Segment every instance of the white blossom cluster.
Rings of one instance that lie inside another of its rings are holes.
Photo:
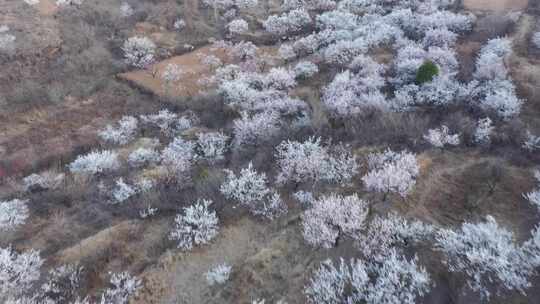
[[[509,75],[509,72],[506,66],[505,59],[512,51],[512,46],[510,40],[503,38],[496,38],[488,41],[486,45],[482,48],[479,56],[476,62],[476,70],[474,74],[475,80],[470,84],[473,98],[478,99],[480,107],[486,110],[494,111],[500,117],[504,119],[509,119],[519,114],[523,101],[517,97],[515,87]]]
[[[177,241],[177,247],[183,250],[191,250],[193,246],[207,244],[214,238],[217,236],[219,229],[218,223],[219,221],[215,211],[210,211],[208,207],[213,203],[208,200],[199,200],[194,205],[184,208],[183,214],[178,214],[175,219],[175,226],[168,237],[172,240]]]
[[[165,82],[165,85],[170,85],[175,82],[179,81],[184,73],[184,72],[178,64],[170,63],[168,64],[167,64],[161,75],[161,79]]]
[[[179,183],[191,181],[191,173],[192,167],[197,156],[195,153],[195,142],[187,141],[180,137],[176,137],[162,152],[161,157],[162,163],[169,172],[171,176],[174,176]]]
[[[416,178],[419,173],[419,167],[415,155],[409,152],[403,151],[398,153],[388,149],[386,151],[369,155],[368,163],[370,170],[362,179],[364,183],[369,190],[386,193],[391,192],[397,193],[404,198],[411,192],[416,182]]]
[[[212,7],[217,10],[225,10],[229,9],[233,7],[237,7],[241,9],[248,9],[256,7],[258,3],[258,0],[203,0],[202,2],[206,5]]]
[[[9,55],[13,54],[16,48],[15,42],[17,38],[13,35],[6,32],[10,29],[6,26],[2,26],[3,31],[0,31],[0,54],[3,53]]]
[[[395,91],[391,106],[398,111],[408,111],[420,106],[426,106],[439,107],[453,104],[464,99],[463,95],[467,95],[467,87],[463,84],[457,81],[455,74],[457,73],[458,63],[456,52],[452,49],[436,47],[431,47],[426,50],[420,45],[414,42],[402,41],[403,45],[399,49],[394,60],[394,66],[395,76],[391,81],[399,85]],[[421,84],[416,83],[416,78],[419,68],[424,64],[429,62],[436,65],[438,71],[432,80]]]
[[[142,281],[139,279],[126,272],[122,272],[120,273],[115,273],[111,274],[110,283],[111,287],[107,288],[103,294],[100,300],[100,304],[114,303],[117,304],[127,304],[131,296],[135,296],[138,292],[142,285]]]
[[[255,44],[250,41],[241,41],[236,43],[232,43],[224,42],[227,46],[226,50],[228,55],[232,58],[243,62],[243,67],[252,72],[255,71],[254,67],[254,63],[256,62],[259,49]]]
[[[199,158],[208,161],[209,163],[213,163],[224,159],[224,155],[228,148],[228,143],[229,137],[221,132],[209,132],[205,133],[200,133],[197,135],[197,139],[195,147],[195,150]]]
[[[132,16],[134,14],[134,10],[129,3],[125,2],[123,2],[120,7],[120,15],[125,18],[128,17]]]
[[[62,265],[49,270],[47,279],[41,286],[41,296],[44,298],[43,303],[60,303],[69,302],[74,299],[78,298],[77,294],[81,281],[81,275],[83,271],[83,267],[67,264],[69,265]]]
[[[392,102],[392,107],[397,111],[408,111],[412,110],[416,107],[426,106],[437,107],[447,106],[462,100],[461,96],[467,88],[456,80],[455,77],[446,75],[434,76],[434,79],[419,86],[412,84],[401,87],[395,92],[395,96]]]
[[[283,59],[285,60],[289,60],[294,58],[297,56],[292,45],[290,44],[283,44],[279,46],[278,52],[279,56]]]
[[[158,210],[159,209],[149,206],[147,206],[147,207],[139,211],[139,216],[143,219],[151,217],[157,214]]]
[[[537,225],[535,229],[531,231],[532,235],[530,239],[529,239],[523,243],[521,249],[523,253],[526,257],[526,260],[534,267],[538,268],[540,265],[540,225]]]
[[[283,36],[284,35],[297,32],[301,30],[312,22],[312,20],[309,14],[306,10],[302,9],[295,9],[280,15],[271,15],[263,22],[263,26],[265,30],[275,35]]]
[[[440,128],[430,129],[426,135],[424,135],[424,139],[428,142],[433,146],[438,148],[442,148],[447,145],[456,146],[460,144],[460,134],[450,134],[449,128],[445,125],[442,125]]]
[[[258,0],[235,0],[235,5],[240,9],[248,9],[255,8],[258,4]]]
[[[238,35],[246,33],[249,29],[248,27],[248,23],[245,20],[241,19],[234,19],[236,20],[232,20],[229,24],[228,22],[227,27],[230,33]]]
[[[351,65],[352,69],[337,74],[329,85],[323,91],[322,101],[327,111],[334,117],[346,117],[375,109],[378,110],[390,110],[390,105],[386,98],[380,90],[385,83],[383,75],[382,75],[386,68],[382,65],[377,63],[370,58],[363,55],[356,57]]]
[[[10,231],[14,230],[20,226],[24,224],[30,215],[29,209],[27,205],[29,200],[12,199],[14,200],[0,201],[0,231]]]
[[[0,299],[2,303],[11,304],[61,303],[86,304],[91,304],[88,297],[81,299],[79,295],[81,284],[81,276],[84,268],[76,265],[62,265],[52,268],[45,274],[41,275],[39,269],[43,265],[43,261],[39,256],[39,252],[32,250],[21,253],[18,253],[11,248],[3,249],[0,248],[0,256],[3,260],[4,265],[0,263],[0,272],[5,271],[4,275],[0,275],[3,279],[11,277],[11,282],[2,287],[9,287],[17,286],[17,288],[6,293],[0,291]]]
[[[156,183],[154,179],[148,178],[142,177],[144,178],[139,178],[134,184],[138,191],[138,192],[143,193],[145,193],[149,191],[156,186]]]
[[[210,286],[222,284],[229,280],[230,272],[231,274],[232,267],[226,263],[224,263],[216,266],[212,268],[206,272],[205,277],[207,282]]]
[[[538,170],[534,170],[534,176],[536,180],[537,184],[538,187],[534,190],[530,192],[523,195],[525,199],[526,199],[532,204],[537,207],[540,212],[540,171]]]
[[[180,19],[176,19],[173,25],[174,29],[180,31],[184,29],[186,25],[186,23],[183,19],[179,18]]]
[[[528,130],[527,131],[527,136],[525,141],[522,146],[525,149],[530,152],[536,151],[536,150],[540,149],[540,136],[537,136],[533,134]]]
[[[342,258],[337,268],[330,260],[323,261],[314,274],[305,290],[305,294],[308,298],[308,303],[355,303],[378,304],[382,303],[391,304],[415,304],[417,298],[422,296],[430,290],[431,286],[430,278],[425,269],[417,264],[417,258],[409,260],[391,250],[383,260],[365,262],[361,260],[352,260],[347,264]]]
[[[40,0],[24,0],[25,3],[31,6],[35,5],[40,3]]]
[[[158,151],[151,147],[140,147],[131,152],[128,157],[128,164],[134,167],[142,167],[144,166],[158,163],[160,160],[160,155]]]
[[[124,43],[122,49],[124,53],[124,57],[127,64],[131,65],[138,68],[145,68],[154,63],[155,62],[156,48],[157,48],[154,42],[148,38],[144,37],[135,36],[127,39]]]
[[[282,10],[286,11],[294,9],[302,8],[302,7],[308,10],[321,11],[326,11],[331,10],[336,8],[336,1],[330,0],[284,0],[281,6]]]
[[[112,196],[114,200],[113,203],[122,203],[127,200],[131,197],[137,194],[137,189],[134,187],[124,182],[123,178],[118,178],[120,179],[116,180],[115,185],[112,191]]]
[[[410,5],[406,8],[401,8],[402,3],[393,3],[387,6],[375,1],[363,1],[359,2],[349,1],[342,1],[338,9],[321,14],[317,19],[320,30],[319,34],[325,54],[332,54],[332,57],[345,59],[360,53],[364,53],[371,48],[405,39],[423,40],[423,44],[427,47],[449,46],[455,38],[453,34],[462,32],[471,29],[470,18],[448,11],[440,11],[435,7],[427,9],[421,8],[417,5]],[[367,10],[367,14],[360,14]]]
[[[168,136],[175,136],[183,131],[188,129],[192,127],[198,123],[198,118],[193,114],[189,114],[181,116],[166,109],[164,109],[155,114],[145,115],[140,116],[141,121],[146,124],[153,125],[159,128],[161,132]]]
[[[247,66],[228,65],[217,69],[213,80],[218,83],[218,91],[223,97],[227,106],[241,113],[245,111],[249,114],[254,115],[265,112],[274,112],[283,118],[294,118],[308,109],[307,104],[303,101],[289,95],[289,91],[297,85],[295,71],[281,67],[277,68],[272,68],[266,73],[262,73],[251,71],[256,67],[252,68]],[[240,48],[245,52],[246,48]],[[256,61],[253,65],[257,66]]]
[[[297,191],[298,192],[293,193],[293,197],[304,207],[311,207],[312,203],[316,200],[315,199],[312,192],[305,191],[301,190]]]
[[[203,55],[200,59],[201,64],[211,69],[214,69],[219,67],[222,66],[223,63],[220,58],[214,55],[210,54],[211,55]]]
[[[254,215],[261,215],[273,219],[287,212],[287,205],[281,199],[278,193],[268,187],[267,177],[265,173],[259,173],[254,169],[251,161],[247,168],[242,168],[238,176],[232,170],[224,170],[227,174],[227,178],[220,188],[221,193],[228,199],[233,200],[248,208]]]
[[[454,32],[451,31],[446,28],[433,28],[435,29],[430,29],[425,32],[425,35],[422,40],[422,45],[425,47],[430,47],[432,46],[444,48],[448,48],[454,46],[457,40],[458,35]]]
[[[459,63],[454,48],[459,34],[471,30],[474,17],[450,11],[451,6],[437,2],[411,1],[347,0],[337,3],[329,0],[311,1],[288,0],[281,5],[285,12],[279,15],[270,16],[263,24],[267,32],[287,38],[289,42],[280,46],[279,55],[286,60],[315,53],[329,64],[350,68],[334,76],[336,77],[323,91],[323,103],[330,114],[335,118],[363,113],[368,109],[402,111],[425,105],[438,106],[464,100],[470,88],[459,82],[456,78]],[[391,46],[396,52],[390,86],[383,75],[387,70],[383,66],[365,55],[371,50],[383,46]],[[428,60],[436,64],[440,71],[433,81],[421,84],[414,83],[419,67]],[[311,30],[313,25],[316,30],[307,35],[299,35],[302,30]],[[388,90],[381,90],[388,87],[395,90],[386,97]],[[314,23],[310,18],[310,11],[316,15]]]
[[[111,143],[120,145],[124,145],[132,141],[135,137],[137,133],[138,125],[138,121],[136,117],[130,116],[124,116],[117,122],[117,126],[107,125],[105,129],[99,132],[99,137],[103,140]]]
[[[253,115],[250,115],[246,112],[241,112],[241,117],[233,121],[233,129],[234,137],[233,144],[235,147],[239,147],[249,145],[255,145],[267,142],[279,134],[281,127],[281,123],[279,115],[275,112],[267,112],[257,113]]]
[[[271,90],[271,89],[280,90],[285,90],[293,88],[296,86],[295,75],[291,70],[286,69],[282,67],[275,68],[271,68],[269,72],[266,74],[262,80],[264,85]]]
[[[321,145],[321,139],[313,137],[302,143],[295,141],[283,141],[276,149],[276,158],[278,166],[280,170],[276,179],[278,184],[284,184],[288,182],[302,183],[303,182],[317,182],[322,181],[340,183],[350,181],[353,176],[356,175],[358,166],[356,161],[356,157],[345,147],[339,145],[332,150],[327,146]]]
[[[50,171],[46,171],[39,174],[34,173],[25,177],[22,181],[23,185],[25,191],[56,189],[60,187],[63,182],[65,178],[65,174],[61,173],[57,173]]]
[[[85,1],[83,0],[56,0],[56,5],[61,7],[64,6],[80,6]]]
[[[0,300],[12,299],[20,297],[30,290],[30,288],[40,279],[40,269],[44,261],[41,259],[39,251],[31,250],[19,253],[10,247],[5,248],[0,248]]]
[[[327,248],[335,247],[338,239],[347,236],[356,236],[365,226],[365,222],[368,215],[368,203],[360,198],[355,194],[348,196],[343,196],[335,194],[329,194],[311,202],[311,208],[304,212],[302,219],[303,233],[305,241],[313,246]]]
[[[232,8],[224,12],[222,16],[224,20],[228,21],[236,18],[238,14],[238,10],[234,8]]]
[[[73,173],[90,174],[90,175],[101,174],[105,172],[113,171],[119,169],[120,163],[117,153],[112,151],[105,150],[101,151],[93,151],[85,155],[81,155],[76,158],[73,162],[68,165],[70,171]]]
[[[319,72],[318,66],[315,64],[309,61],[300,61],[302,62],[297,63],[294,68],[293,70],[296,78],[300,78],[304,79],[309,78],[313,76]]]
[[[532,37],[532,41],[536,48],[540,49],[540,32],[535,32],[537,33],[534,33]]]
[[[492,135],[495,128],[492,123],[492,120],[488,117],[484,117],[486,118],[480,119],[478,120],[475,131],[473,137],[474,142],[478,144],[489,144],[491,141],[491,135]]]
[[[523,292],[531,285],[530,278],[539,260],[537,243],[534,238],[528,241],[522,247],[517,245],[513,233],[498,225],[493,217],[487,216],[485,222],[473,223],[464,223],[459,231],[455,231],[448,229],[441,229],[436,236],[436,247],[446,255],[448,268],[452,272],[461,272],[466,274],[468,278],[467,284],[473,290],[479,292],[482,297],[489,298],[493,292],[490,287],[496,286],[497,295],[501,293],[501,286],[507,290]]]
[[[369,223],[367,231],[355,236],[357,242],[357,246],[365,257],[371,259],[383,256],[392,249],[393,250],[399,251],[403,246],[430,239],[435,231],[434,227],[423,223],[419,221],[409,221],[395,213],[391,213],[386,216],[377,216]]]

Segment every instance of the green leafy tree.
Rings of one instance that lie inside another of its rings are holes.
[[[425,61],[419,68],[416,75],[416,84],[420,85],[421,84],[432,81],[434,77],[438,75],[439,73],[439,69],[436,64],[431,61]]]

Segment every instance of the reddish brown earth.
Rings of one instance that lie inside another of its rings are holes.
[[[212,54],[223,60],[226,56],[223,50],[212,50],[210,46],[206,46],[197,50],[180,56],[176,56],[162,61],[151,66],[145,70],[138,70],[126,73],[120,74],[119,77],[135,84],[158,95],[162,96],[166,95],[173,96],[192,96],[198,94],[203,87],[197,80],[211,76],[211,72],[209,68],[200,63],[200,56]],[[178,82],[172,83],[167,87],[161,77],[165,69],[169,64],[175,64],[179,66],[183,72],[182,76]]]

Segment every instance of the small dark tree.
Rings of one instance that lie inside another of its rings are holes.
[[[416,75],[416,84],[420,85],[424,83],[432,81],[434,77],[438,75],[439,73],[439,69],[436,64],[431,61],[425,61],[419,68]]]

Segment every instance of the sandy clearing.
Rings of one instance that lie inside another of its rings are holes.
[[[224,64],[232,63],[232,61],[224,49],[217,49],[210,45],[207,45],[191,52],[179,56],[175,56],[162,61],[151,66],[145,70],[137,70],[120,74],[117,76],[132,83],[159,96],[180,97],[188,97],[197,95],[204,91],[212,88],[200,82],[213,75],[213,71],[208,67],[201,63],[202,56],[209,55],[213,55],[219,58]],[[180,80],[166,85],[162,78],[165,68],[170,64],[177,64],[181,69],[183,74],[181,75]],[[259,47],[259,52],[262,56],[275,57],[277,53],[277,47]],[[271,63],[268,67],[278,65]]]
[[[192,96],[198,94],[203,87],[198,80],[211,75],[211,70],[200,62],[200,56],[213,54],[223,60],[226,56],[224,50],[213,50],[211,46],[205,46],[195,51],[178,56],[173,57],[162,61],[150,67],[146,70],[138,70],[120,74],[119,77],[134,83],[139,86],[160,96]],[[179,81],[166,85],[161,78],[165,69],[169,64],[175,64],[179,66],[183,72]]]

